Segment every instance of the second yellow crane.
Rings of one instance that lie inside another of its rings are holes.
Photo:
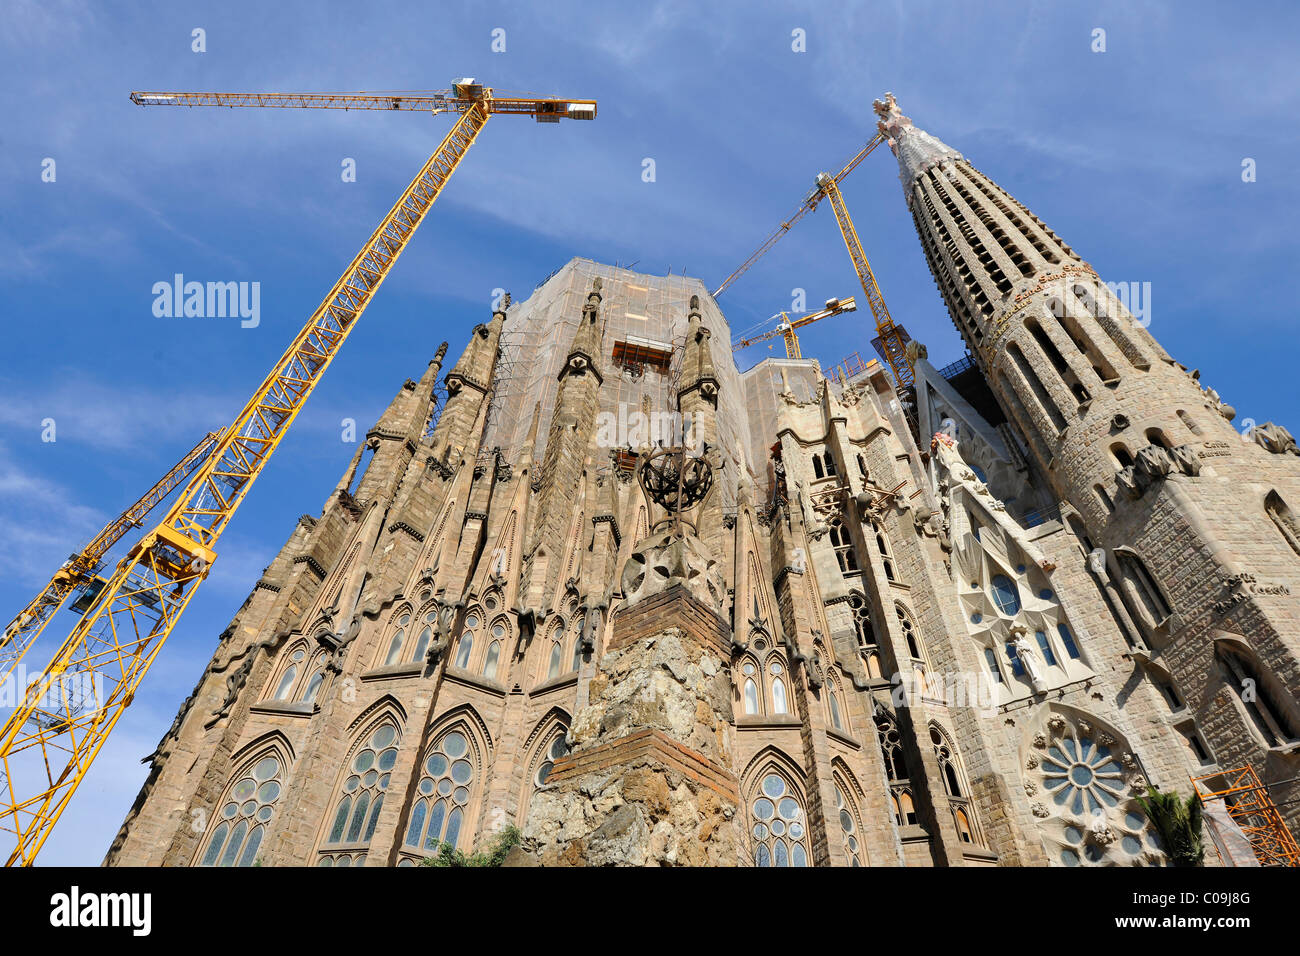
[[[776,328],[753,337],[743,339],[733,346],[733,352],[737,352],[749,346],[773,339],[778,336],[784,337],[787,359],[802,359],[799,342],[795,330],[825,318],[847,312],[856,310],[856,302],[854,297],[827,300],[823,309],[816,312],[806,314],[792,321],[788,312],[782,312],[778,314],[780,321]]]
[[[839,189],[839,183],[885,139],[878,131],[859,152],[836,174],[819,173],[812,190],[808,192],[795,212],[775,229],[745,262],[723,281],[713,293],[715,299],[760,258],[804,216],[815,209],[824,197],[830,200],[842,236],[874,317],[883,355],[892,371],[896,387],[901,392],[914,387],[914,369],[906,351],[906,338],[902,327],[895,324],[881,294],[854,225]]]

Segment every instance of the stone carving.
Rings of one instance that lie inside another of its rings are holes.
[[[1164,862],[1150,836],[1151,829],[1132,788],[1138,776],[1124,766],[1135,759],[1130,752],[1117,752],[1125,745],[1115,732],[1099,727],[1096,719],[1072,708],[1052,709],[1038,719],[1052,729],[1052,743],[1024,776],[1025,792],[1033,797],[1031,786],[1044,796],[1042,803],[1031,806],[1031,812],[1043,822],[1037,824],[1051,862],[1069,865],[1152,865]]]
[[[1126,429],[1130,426],[1130,421],[1127,416],[1122,413],[1117,413],[1112,418],[1110,426],[1113,431],[1121,431]]]
[[[679,584],[683,586],[695,597],[715,610],[720,610],[725,586],[718,563],[709,554],[701,541],[692,534],[680,537],[670,532],[641,542],[627,560],[622,571],[621,584],[627,607]]]
[[[1167,450],[1157,445],[1148,445],[1137,452],[1135,464],[1136,470],[1152,482],[1168,475],[1174,470],[1174,464]]]
[[[1194,448],[1188,444],[1184,444],[1175,447],[1170,453],[1174,463],[1180,472],[1186,475],[1194,477],[1199,475],[1201,468],[1199,459]]]
[[[1037,755],[1031,753],[1026,762],[1027,769],[1036,769],[1039,765],[1039,759]]]
[[[1271,453],[1278,454],[1290,453],[1300,455],[1295,438],[1291,434],[1285,427],[1269,422],[1253,427],[1250,433],[1252,439],[1259,445]]]
[[[1035,747],[1040,748],[1046,748],[1048,741],[1047,735],[1040,731],[1034,734],[1032,742]]]
[[[683,526],[696,534],[698,530],[697,522],[688,516],[699,513],[714,488],[714,451],[706,443],[700,456],[688,456],[684,448],[659,449],[641,457],[637,467],[638,479],[647,498],[665,512],[665,516],[652,524],[651,531],[667,530],[676,535],[683,534]]]
[[[1012,637],[1009,643],[1015,648],[1017,657],[1020,661],[1035,691],[1042,692],[1046,690],[1046,685],[1043,678],[1043,672],[1039,664],[1036,649],[1031,646],[1027,636],[1027,629],[1022,625],[1013,625],[1010,629]]]
[[[1087,562],[1089,570],[1098,575],[1103,575],[1106,571],[1106,555],[1104,549],[1096,548],[1087,556]]]
[[[1097,812],[1087,829],[1088,839],[1097,846],[1103,849],[1111,845],[1117,838],[1114,830],[1110,827],[1104,814]]]
[[[1121,490],[1131,499],[1138,500],[1146,490],[1145,478],[1139,478],[1134,466],[1130,465],[1122,469],[1116,476],[1117,487]]]

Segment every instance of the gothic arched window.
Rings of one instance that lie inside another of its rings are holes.
[[[325,662],[325,655],[322,651],[317,653],[306,669],[306,675],[301,684],[302,689],[298,698],[301,703],[314,703],[319,695],[324,683],[326,675]]]
[[[809,855],[807,845],[807,825],[801,796],[790,780],[773,767],[761,775],[758,788],[750,797],[750,817],[754,864],[759,867],[805,867],[809,865]]]
[[[428,856],[437,852],[443,842],[451,846],[468,845],[467,833],[470,809],[479,777],[476,758],[466,730],[459,726],[442,734],[426,755],[415,798],[404,830],[403,849],[409,853]]]
[[[884,533],[879,525],[872,523],[878,550],[881,557],[887,579],[891,582],[895,580],[894,566],[890,550]]]
[[[553,739],[545,748],[543,752],[543,758],[534,774],[534,787],[541,787],[546,784],[555,763],[570,753],[570,748],[566,741],[567,729],[561,726],[555,734]]]
[[[269,686],[271,690],[268,699],[278,702],[288,703],[294,699],[294,690],[306,665],[308,645],[305,641],[299,641],[291,646],[285,653],[284,660]]]
[[[1218,641],[1215,645],[1215,655],[1225,682],[1267,746],[1276,747],[1290,743],[1297,739],[1293,722],[1283,705],[1283,691],[1266,678],[1254,655],[1243,646],[1229,641]]]
[[[481,673],[484,678],[490,680],[496,680],[502,654],[509,635],[508,627],[503,619],[493,623],[490,633],[490,641],[485,652],[481,669]]]
[[[1265,498],[1265,511],[1289,546],[1296,554],[1300,555],[1300,522],[1275,490],[1271,490]]]
[[[992,577],[990,584],[993,600],[1001,612],[1012,617],[1019,613],[1021,603],[1018,589],[1014,581],[1005,575],[997,574]]]
[[[396,763],[400,736],[398,729],[390,720],[385,720],[368,732],[354,748],[345,769],[322,845],[322,853],[316,865],[324,867],[364,865],[367,851],[375,830],[389,784],[390,773]],[[339,849],[350,851],[338,854]]]
[[[457,649],[454,664],[458,669],[469,670],[475,644],[476,635],[482,624],[482,617],[479,611],[475,609],[467,613],[457,645]]]
[[[846,794],[846,786],[836,775],[835,779],[836,803],[836,815],[841,833],[845,855],[849,857],[851,866],[858,867],[862,866],[860,842],[858,838],[860,831],[856,809]]]
[[[910,614],[900,602],[896,607],[896,612],[909,653],[913,660],[919,663],[924,663],[926,659],[923,645],[918,636]]]
[[[767,669],[770,680],[771,713],[776,714],[785,714],[789,712],[789,707],[784,660],[780,655],[774,655],[768,660]]]
[[[246,763],[234,777],[235,782],[218,804],[218,821],[212,828],[198,866],[253,866],[257,861],[257,853],[273,817],[285,778],[285,763],[279,751],[268,750]]]
[[[908,772],[896,723],[893,717],[884,710],[878,710],[874,717],[880,746],[888,779],[892,782],[908,780]]]
[[[826,685],[826,691],[828,712],[832,727],[842,733],[848,733],[848,723],[838,686],[834,680],[827,680]]]
[[[402,654],[406,641],[407,630],[411,621],[411,615],[410,611],[404,611],[397,620],[395,629],[388,642],[385,656],[382,663],[386,666],[400,663],[402,659]]]
[[[420,663],[424,661],[432,640],[433,630],[437,623],[438,610],[433,607],[424,614],[421,628],[414,643],[411,658],[412,662]]]
[[[970,796],[960,758],[945,732],[933,723],[930,727],[930,736],[959,837],[962,842],[979,843],[978,831],[974,823],[974,813],[970,803]]]
[[[938,761],[947,796],[960,798],[966,796],[962,786],[960,775],[955,766],[955,758],[945,735],[936,727],[932,726],[930,730],[931,741]]]
[[[866,666],[868,677],[879,678],[881,674],[878,645],[871,619],[869,606],[864,595],[858,591],[851,591],[848,596],[848,604],[853,617],[857,646]]]
[[[741,699],[743,711],[746,715],[757,715],[761,713],[761,697],[760,686],[762,679],[758,664],[752,659],[746,658],[741,664]]]
[[[572,619],[569,626],[571,637],[570,671],[575,672],[580,669],[582,661],[582,636],[585,623],[585,615],[580,613],[581,609],[575,606],[572,612]]]
[[[831,520],[829,527],[829,532],[831,540],[841,572],[846,575],[856,573],[859,569],[849,533],[838,516]]]

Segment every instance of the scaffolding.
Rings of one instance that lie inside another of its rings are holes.
[[[498,354],[490,386],[491,392],[486,413],[483,434],[495,438],[508,429],[513,429],[523,404],[519,396],[521,383],[516,381],[524,340],[524,332],[517,326],[511,326],[507,317],[498,340]],[[493,462],[498,445],[491,441],[484,441],[478,452],[475,465],[476,469],[486,469]],[[509,422],[503,422],[503,416],[510,418]]]
[[[1189,778],[1202,805],[1211,800],[1222,800],[1231,819],[1241,828],[1261,866],[1300,866],[1300,847],[1284,821],[1266,786],[1262,784],[1251,766]]]
[[[855,378],[866,373],[879,363],[874,359],[864,362],[859,353],[855,351],[836,365],[830,378],[842,387],[849,385]]]

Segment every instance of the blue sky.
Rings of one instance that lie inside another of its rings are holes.
[[[408,113],[138,108],[126,99],[131,89],[269,91],[442,88],[463,74],[500,88],[599,99],[597,122],[548,125],[499,116],[485,130],[222,540],[218,562],[42,854],[42,863],[98,864],[145,775],[141,765],[193,686],[225,625],[302,512],[316,513],[355,448],[341,441],[341,419],[356,418],[363,434],[407,376],[417,376],[444,337],[456,356],[498,286],[520,297],[574,255],[720,282],[798,202],[821,169],[837,170],[874,132],[871,100],[891,89],[912,119],[959,150],[1037,213],[1108,280],[1151,283],[1151,333],[1246,417],[1300,429],[1295,381],[1296,309],[1289,287],[1297,256],[1300,75],[1294,68],[1299,9],[1290,4],[1022,3],[695,4],[287,3],[168,4],[9,0],[0,27],[0,273],[6,333],[0,375],[0,602],[7,619],[62,560],[153,481],[205,431],[229,420],[450,125],[451,118]],[[920,252],[890,155],[881,148],[842,185],[891,312],[941,365],[963,353]],[[829,209],[808,218],[720,301],[736,330],[790,307],[791,289],[805,288],[809,304],[860,291]],[[151,286],[179,272],[192,280],[260,282],[261,325],[245,330],[237,320],[155,318]],[[800,342],[827,365],[871,346],[867,311],[811,326]],[[56,419],[57,442],[40,441],[44,418]],[[206,53],[191,52],[192,29],[206,30]],[[1257,182],[1241,182],[1243,158],[1256,160]],[[1106,30],[1106,53],[1091,52],[1093,29]],[[343,159],[356,160],[357,182],[341,181]],[[41,181],[44,158],[55,159],[56,181]],[[806,53],[792,51],[793,30],[806,31]],[[495,28],[505,29],[505,53],[490,49]],[[655,182],[642,181],[643,159],[655,160]]]

